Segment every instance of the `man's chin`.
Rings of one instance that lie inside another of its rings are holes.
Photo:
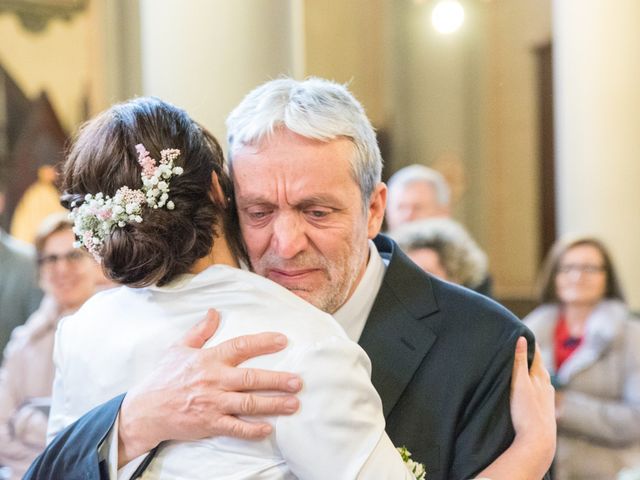
[[[324,296],[320,295],[316,292],[310,291],[297,288],[286,288],[290,291],[308,303],[321,310],[326,313],[333,314],[336,309],[332,307],[331,302]]]

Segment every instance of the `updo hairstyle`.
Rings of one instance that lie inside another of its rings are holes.
[[[62,168],[63,205],[70,209],[72,201],[81,202],[85,195],[101,192],[111,197],[124,185],[136,190],[142,188],[141,171],[135,146],[142,143],[152,157],[159,160],[162,149],[179,149],[181,153],[174,163],[184,169],[183,174],[171,176],[169,198],[176,206],[173,210],[143,206],[142,223],[127,223],[123,228],[116,228],[106,238],[99,252],[105,275],[113,281],[134,287],[142,287],[154,284],[162,286],[181,274],[187,273],[197,260],[210,253],[214,240],[220,233],[220,226],[224,223],[233,253],[242,257],[242,249],[238,241],[239,231],[233,208],[232,184],[225,170],[222,150],[214,137],[190,118],[185,111],[157,98],[142,97],[113,106],[85,124],[79,131]],[[212,171],[217,174],[223,193],[229,204],[226,208],[216,203],[212,195],[211,181]]]

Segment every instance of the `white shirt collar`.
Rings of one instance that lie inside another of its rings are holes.
[[[363,276],[351,297],[332,315],[344,329],[350,339],[357,342],[361,335],[378,292],[381,287],[386,270],[387,262],[383,260],[373,242],[370,239],[369,244],[370,255],[368,263]]]

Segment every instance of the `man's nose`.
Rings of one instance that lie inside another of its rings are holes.
[[[272,246],[276,254],[282,258],[289,259],[293,258],[298,254],[306,249],[308,245],[308,240],[305,228],[305,223],[296,212],[282,212],[274,222],[272,242]]]

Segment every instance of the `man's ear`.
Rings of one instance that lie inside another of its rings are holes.
[[[225,196],[222,189],[220,184],[219,179],[215,171],[213,171],[211,175],[211,184],[210,195],[212,199],[223,207],[226,208],[228,204],[228,200]]]
[[[368,212],[368,238],[373,239],[380,232],[384,218],[387,196],[387,186],[381,182],[376,185],[369,199]]]

